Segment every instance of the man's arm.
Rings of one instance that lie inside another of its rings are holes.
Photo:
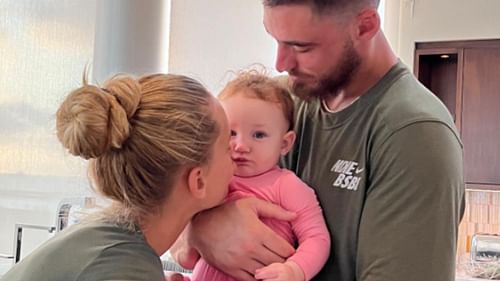
[[[291,220],[295,218],[295,214],[284,210],[277,206],[255,198],[245,198],[233,202],[229,202],[210,210],[198,214],[192,221],[188,240],[188,244],[194,247],[208,263],[238,280],[254,280],[255,270],[269,264],[276,262],[283,262],[286,258],[294,253],[294,248],[259,220],[261,216],[284,220]]]
[[[197,250],[190,246],[188,242],[188,236],[190,233],[191,224],[188,224],[183,231],[176,241],[169,250],[172,257],[176,262],[184,268],[192,270],[198,260],[199,260],[200,256]]]
[[[357,262],[357,279],[363,281],[400,281],[450,281],[454,280],[457,231],[464,209],[464,190],[462,145],[451,129],[439,122],[423,122],[410,125],[397,131],[376,150],[371,161],[370,183],[360,224]]]

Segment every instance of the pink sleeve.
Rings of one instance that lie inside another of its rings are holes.
[[[313,190],[292,173],[288,171],[286,175],[280,178],[279,187],[279,196],[283,207],[288,210],[296,212],[298,216],[295,220],[291,222],[294,233],[298,240],[298,247],[295,254],[289,258],[301,267],[305,275],[305,280],[310,280],[319,272],[329,257],[330,249],[330,236],[319,203]]]

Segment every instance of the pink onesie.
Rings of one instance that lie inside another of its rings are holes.
[[[305,280],[309,280],[319,272],[328,258],[330,250],[330,236],[323,217],[322,211],[313,190],[298,178],[295,174],[287,170],[276,167],[261,175],[249,178],[245,178],[234,176],[230,184],[227,200],[232,201],[247,197],[255,197],[278,205],[297,214],[297,218],[290,222],[264,218],[260,219],[292,245],[296,246],[296,252],[287,260],[293,260],[301,267],[305,275]],[[202,258],[195,265],[191,281],[230,281],[234,279],[206,263]]]

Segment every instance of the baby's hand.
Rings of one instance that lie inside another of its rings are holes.
[[[187,277],[182,275],[182,274],[176,272],[168,271],[170,272],[165,272],[165,281],[189,281],[191,280]]]
[[[287,261],[284,263],[274,263],[262,268],[256,270],[255,278],[259,280],[268,281],[304,281],[305,278],[302,270],[295,262],[291,261]]]

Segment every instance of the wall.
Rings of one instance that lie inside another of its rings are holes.
[[[94,56],[92,68],[94,80],[101,83],[117,73],[125,73],[140,76],[151,73],[168,73],[168,61],[170,6],[170,0],[150,0],[146,1],[128,0],[107,0],[97,2],[95,29]]]
[[[497,13],[500,9],[500,1],[496,0],[479,0],[475,1],[465,0],[391,0],[387,1],[386,18],[394,19],[399,18],[398,22],[392,25],[392,29],[388,36],[392,46],[406,64],[413,68],[413,58],[415,42],[462,40],[483,39],[500,38],[500,18]]]
[[[274,67],[275,45],[273,39],[266,33],[262,23],[262,6],[261,1],[249,0],[225,0],[211,1],[189,0],[172,0],[171,7],[171,25],[169,65],[169,71],[174,73],[191,75],[202,81],[213,93],[217,93],[222,87],[227,78],[226,74],[228,70],[238,70],[254,63],[260,63],[271,69]]]
[[[55,137],[55,113],[58,105],[69,91],[80,84],[84,66],[92,60],[96,1],[82,0],[65,1],[47,0],[1,0],[0,5],[0,197],[0,253],[9,255],[13,253],[14,223],[45,225],[54,225],[57,205],[62,198],[88,195],[90,193],[85,174],[85,163],[66,154]],[[23,254],[47,238],[49,233],[38,230],[26,231],[23,240]],[[5,267],[6,260],[0,260],[0,277]]]

